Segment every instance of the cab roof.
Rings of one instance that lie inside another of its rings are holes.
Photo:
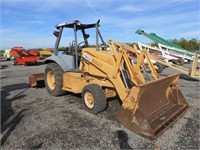
[[[97,21],[97,23],[90,24],[83,24],[79,21],[77,20],[75,20],[71,22],[67,22],[61,23],[55,26],[58,30],[60,27],[74,28],[74,25],[76,25],[76,28],[79,30],[85,29],[97,27],[96,26],[98,23],[98,27],[99,25],[100,20]]]

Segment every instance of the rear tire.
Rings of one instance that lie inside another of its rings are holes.
[[[101,112],[106,109],[107,105],[106,96],[104,92],[100,86],[96,84],[90,84],[85,87],[84,88],[82,94],[82,98],[86,107],[93,113],[97,113]]]
[[[45,85],[48,92],[53,96],[60,96],[64,94],[66,92],[62,90],[63,84],[63,76],[64,72],[62,68],[58,65],[55,63],[50,63],[48,64],[47,65],[45,71]]]

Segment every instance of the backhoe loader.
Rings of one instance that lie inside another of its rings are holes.
[[[47,91],[53,96],[60,96],[65,92],[82,93],[82,98],[85,105],[91,112],[96,113],[104,111],[107,105],[107,98],[114,97],[118,95],[122,103],[120,110],[118,113],[117,118],[125,127],[138,134],[149,137],[155,138],[159,135],[179,117],[183,115],[186,110],[189,106],[179,88],[177,82],[180,76],[176,75],[172,75],[165,78],[159,79],[158,75],[145,50],[138,53],[134,51],[134,49],[120,42],[116,42],[112,40],[108,40],[108,46],[104,41],[99,30],[99,21],[93,24],[83,24],[76,20],[72,22],[64,23],[56,25],[57,31],[53,33],[57,38],[53,55],[46,59],[47,66],[43,74]],[[66,54],[58,53],[58,48],[64,28],[72,28],[74,32],[74,40],[67,49]],[[96,47],[90,46],[88,42],[89,34],[86,34],[86,29],[90,29],[95,28]],[[153,80],[146,78],[146,73],[144,67],[144,59],[146,59],[151,70],[151,76]],[[78,43],[77,32],[81,32],[85,41]],[[131,51],[137,55],[137,59],[133,60],[126,51]],[[37,74],[31,77],[37,82]],[[102,44],[98,44],[100,40]]]

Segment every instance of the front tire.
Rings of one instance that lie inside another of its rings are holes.
[[[45,85],[48,92],[53,96],[60,96],[64,94],[66,92],[62,90],[63,84],[63,76],[64,72],[62,68],[58,65],[55,63],[50,63],[48,64],[47,65],[45,71]]]
[[[100,86],[96,84],[90,84],[85,87],[84,88],[82,94],[82,98],[86,107],[93,113],[97,113],[101,112],[106,109],[107,105],[106,96],[104,92]]]

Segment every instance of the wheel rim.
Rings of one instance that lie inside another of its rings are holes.
[[[84,96],[84,100],[87,107],[91,109],[92,108],[94,107],[94,98],[90,92],[86,92]]]
[[[56,85],[56,81],[55,83],[56,79],[55,81],[55,76],[53,72],[51,71],[50,70],[47,74],[47,82],[50,89],[54,90]]]

